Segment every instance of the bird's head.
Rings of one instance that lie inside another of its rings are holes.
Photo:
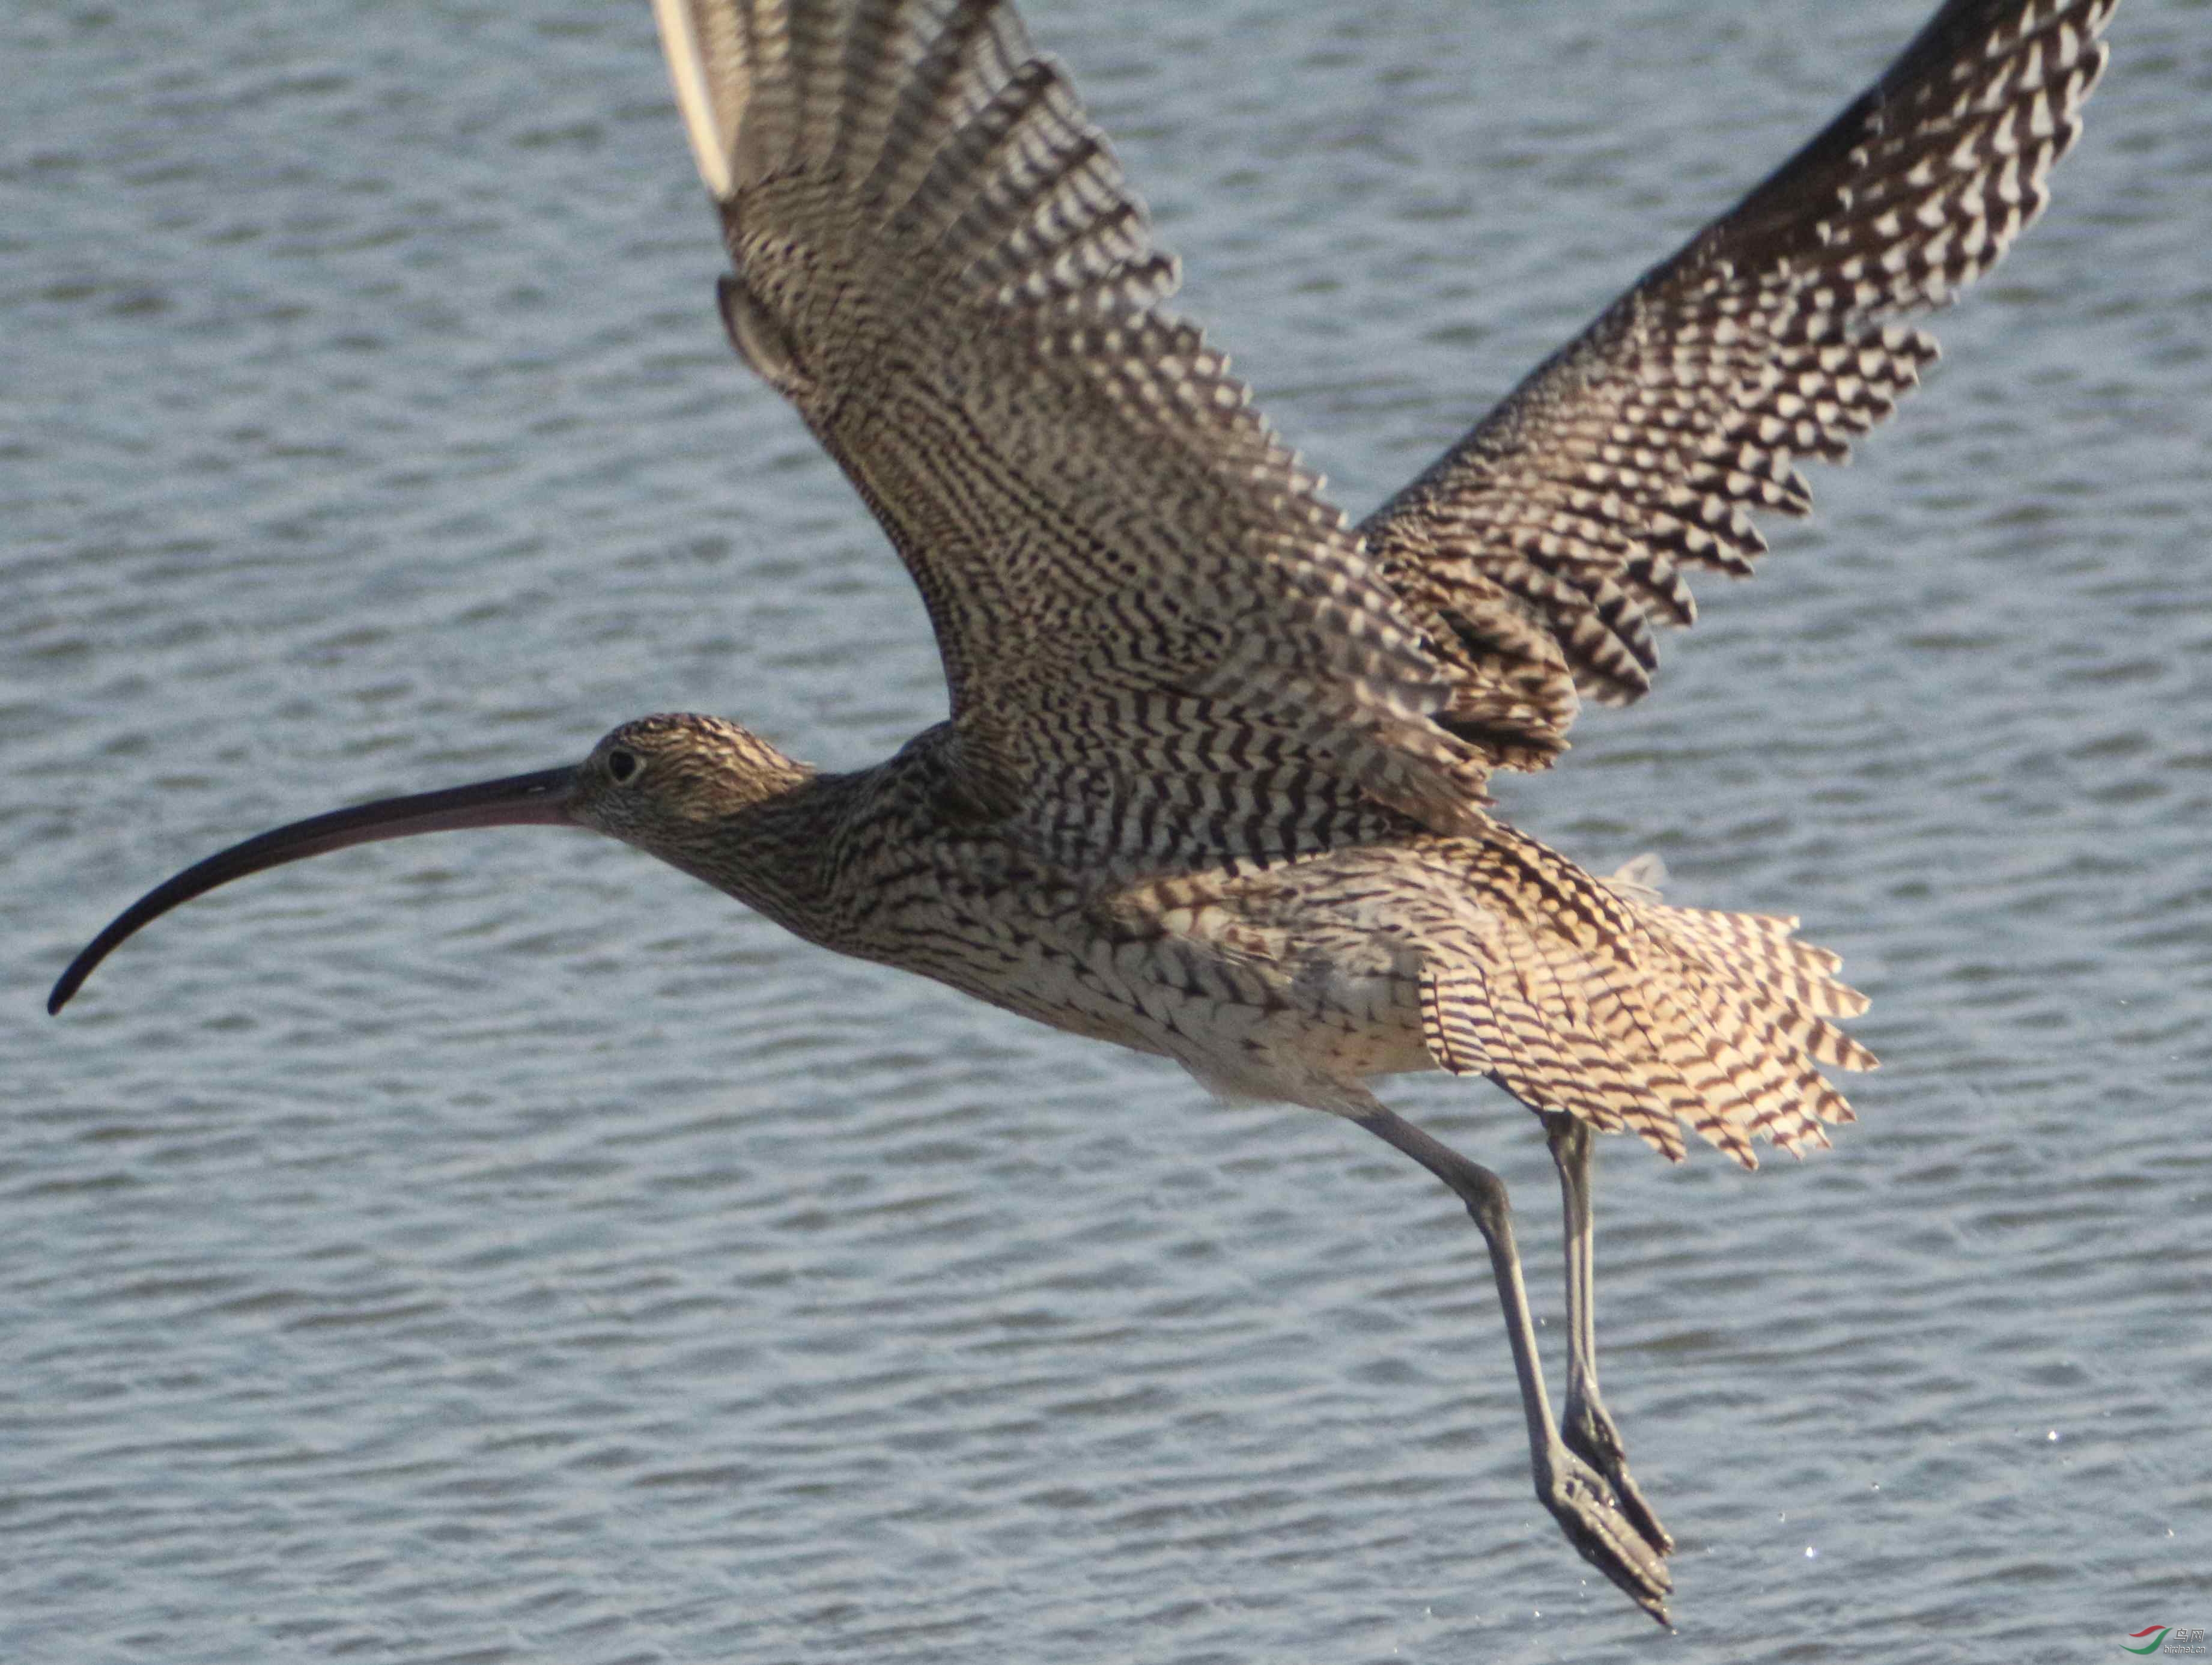
[[[785,793],[812,774],[740,725],[691,713],[649,716],[623,724],[603,737],[575,773],[575,783],[568,800],[568,817],[576,823],[661,855],[708,838],[740,812]]]

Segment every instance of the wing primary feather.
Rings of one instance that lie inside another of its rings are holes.
[[[740,101],[746,76],[740,38],[733,33],[726,34],[711,52],[707,31],[712,22],[728,19],[729,14],[717,7],[703,12],[690,0],[652,0],[678,109],[696,167],[708,191],[718,202],[726,202],[733,193],[732,127],[717,105],[716,87],[732,102]]]

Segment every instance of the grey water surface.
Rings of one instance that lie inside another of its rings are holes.
[[[223,843],[337,804],[571,761],[616,720],[659,708],[726,712],[826,766],[872,761],[944,709],[923,611],[866,515],[791,415],[727,353],[710,301],[720,254],[641,5],[203,2],[0,10],[0,1657],[13,1662],[475,1661],[2010,1661],[2105,1658],[2145,1626],[2212,1626],[2212,15],[2202,0],[2126,0],[2110,75],[2045,222],[1941,330],[1947,359],[1745,586],[1711,580],[1646,706],[1588,715],[1561,769],[1499,785],[1507,813],[1595,866],[1659,850],[1679,901],[1798,914],[1875,1001],[1858,1031],[1886,1059],[1832,1152],[1757,1172],[1601,1146],[1598,1312],[1606,1385],[1638,1474],[1680,1540],[1675,1637],[1654,1628],[1576,1558],[1530,1497],[1522,1421],[1477,1233],[1441,1188],[1370,1139],[1308,1111],[1214,1106],[1182,1075],[803,946],[698,884],[609,843],[539,829],[380,846],[263,877],[188,907],[120,951],[58,1021],[40,1002],[72,951],[142,889]],[[1829,118],[1917,28],[1932,0],[1613,0],[1577,4],[1034,0],[1035,32],[1066,60],[1188,266],[1187,301],[1355,513],[1396,486],[1618,290]],[[1534,1122],[1491,1089],[1428,1079],[1389,1096],[1514,1183],[1553,1365],[1560,1354],[1554,1189]]]

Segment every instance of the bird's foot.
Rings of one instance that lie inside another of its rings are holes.
[[[1675,1541],[1660,1522],[1628,1470],[1620,1431],[1601,1401],[1593,1395],[1586,1397],[1571,1396],[1561,1425],[1561,1436],[1567,1448],[1600,1474],[1612,1489],[1618,1507],[1648,1545],[1662,1557],[1672,1553]]]
[[[1537,1474],[1537,1495],[1579,1553],[1662,1626],[1670,1623],[1664,1602],[1673,1589],[1663,1549],[1657,1547],[1651,1535],[1656,1522],[1647,1528],[1625,1510],[1620,1498],[1599,1471],[1563,1449],[1552,1473]],[[1671,1540],[1661,1530],[1657,1538],[1671,1548]]]

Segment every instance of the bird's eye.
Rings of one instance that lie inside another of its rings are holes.
[[[617,783],[626,783],[635,776],[642,767],[641,761],[635,753],[626,749],[617,748],[610,751],[606,759],[606,769],[611,778]]]

